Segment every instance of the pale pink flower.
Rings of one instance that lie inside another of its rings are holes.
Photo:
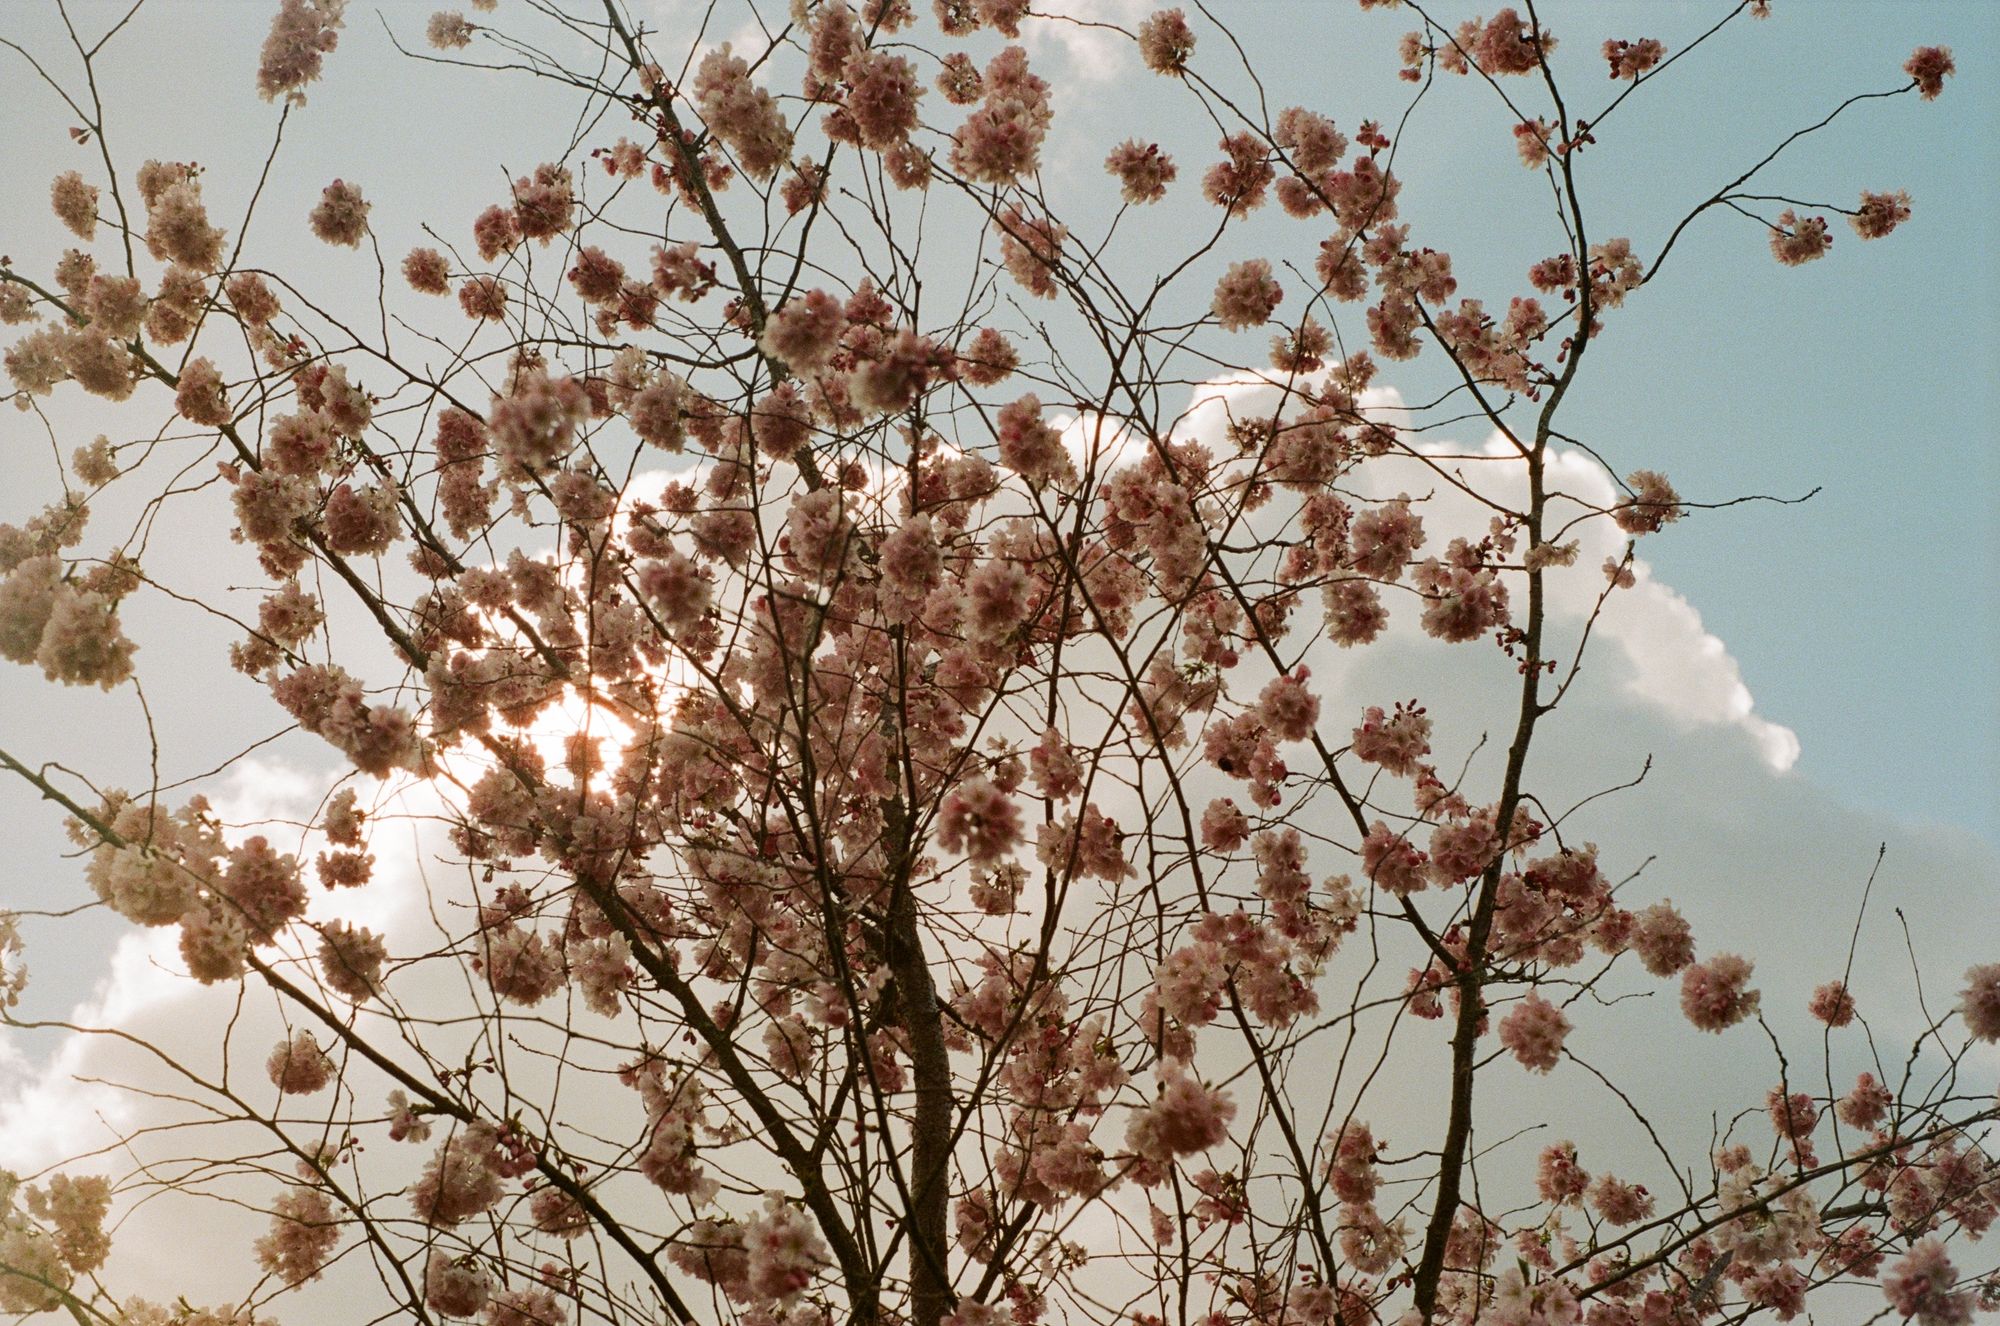
[[[1293,673],[1275,678],[1260,693],[1257,704],[1257,713],[1266,725],[1280,740],[1303,741],[1312,736],[1319,712],[1319,700],[1305,685],[1310,673],[1301,665]]]
[[[1082,761],[1056,728],[1048,727],[1029,754],[1030,772],[1036,788],[1043,797],[1055,800],[1066,800],[1083,790],[1085,769]]]
[[[1541,59],[1556,48],[1556,39],[1545,30],[1537,29],[1511,8],[1504,8],[1481,28],[1475,20],[1462,24],[1457,34],[1459,46],[1469,50],[1472,60],[1490,75],[1526,75],[1537,69]]]
[[[91,279],[83,303],[92,327],[117,340],[128,340],[137,334],[145,316],[147,303],[141,284],[136,278],[101,275],[94,275]]]
[[[478,1313],[486,1304],[491,1288],[489,1276],[477,1259],[470,1256],[455,1259],[441,1249],[433,1249],[427,1262],[424,1278],[425,1302],[432,1310],[446,1316],[469,1317]]]
[[[98,187],[86,183],[79,172],[69,171],[56,176],[51,188],[51,202],[55,214],[69,230],[82,240],[89,241],[94,237],[97,221],[96,211],[99,195]]]
[[[761,348],[797,373],[809,373],[824,367],[840,346],[840,339],[847,325],[840,301],[823,290],[814,289],[787,302],[767,319],[760,342]]]
[[[950,104],[961,106],[974,104],[982,98],[984,91],[983,77],[968,53],[961,51],[954,51],[944,55],[936,81],[937,88]]]
[[[566,167],[556,163],[544,163],[536,168],[532,175],[517,178],[513,186],[513,205],[516,227],[523,239],[532,239],[545,246],[556,236],[567,232],[574,226],[574,179]]]
[[[1908,191],[1884,192],[1862,191],[1858,210],[1848,218],[1851,226],[1864,241],[1885,237],[1911,216],[1911,199]]]
[[[1406,896],[1427,887],[1430,881],[1425,869],[1429,859],[1405,837],[1397,834],[1381,821],[1375,821],[1363,842],[1362,860],[1364,872],[1370,880],[1385,891],[1398,896]]]
[[[321,927],[321,942],[318,953],[322,974],[330,987],[351,1001],[360,1003],[379,994],[382,988],[382,969],[388,955],[381,937],[364,927],[352,926],[342,921],[333,921]]]
[[[1978,965],[1965,972],[1966,985],[1960,996],[1957,1007],[1969,1033],[1974,1039],[1987,1042],[2000,1041],[2000,963]]]
[[[1684,1014],[1693,1025],[1705,1031],[1718,1032],[1757,1013],[1760,1001],[1760,992],[1746,988],[1754,965],[1739,955],[1722,953],[1704,963],[1691,965],[1682,976],[1681,1006]]]
[[[1203,1151],[1225,1140],[1228,1124],[1237,1112],[1233,1103],[1222,1091],[1207,1087],[1179,1064],[1163,1065],[1160,1075],[1161,1090],[1152,1104],[1133,1112],[1128,1122],[1127,1143],[1135,1154],[1145,1160],[1163,1164],[1177,1156]]]
[[[1238,216],[1261,207],[1276,172],[1267,158],[1265,146],[1258,138],[1246,132],[1225,137],[1220,144],[1226,158],[1210,167],[1203,177],[1203,195],[1207,201],[1225,208],[1230,216]]]
[[[331,1198],[319,1187],[295,1186],[288,1187],[275,1201],[270,1230],[256,1241],[254,1249],[260,1267],[292,1289],[320,1277],[340,1238],[339,1221]]]
[[[314,235],[326,243],[358,248],[367,230],[367,217],[372,205],[364,200],[358,187],[337,178],[322,191],[321,199],[308,216],[308,221]]]
[[[1396,499],[1361,513],[1352,520],[1349,533],[1350,563],[1354,570],[1369,578],[1393,583],[1402,579],[1408,564],[1425,541],[1423,519],[1412,511],[1409,495],[1400,493]]]
[[[85,391],[111,401],[121,401],[130,397],[136,384],[136,362],[128,350],[95,327],[71,328],[57,342],[56,352],[62,368]]]
[[[1643,1186],[1627,1183],[1607,1174],[1598,1177],[1590,1187],[1589,1202],[1607,1223],[1620,1226],[1634,1224],[1649,1217],[1654,1209],[1654,1200]]]
[[[1460,643],[1474,640],[1509,622],[1509,591],[1492,568],[1471,569],[1463,565],[1443,563],[1433,557],[1419,566],[1415,577],[1416,585],[1426,601],[1420,624],[1427,633],[1443,641]]]
[[[1009,273],[1022,288],[1039,298],[1054,298],[1057,288],[1053,272],[1068,232],[1067,227],[1053,223],[1045,218],[1029,218],[1013,207],[999,217],[1001,259]]]
[[[989,63],[982,81],[984,101],[956,132],[950,159],[954,167],[976,183],[1005,185],[1035,170],[1052,118],[1046,81],[1028,71],[1026,51],[1019,47],[1007,47]]]
[[[1632,495],[1621,499],[1612,509],[1613,521],[1627,534],[1635,536],[1657,532],[1666,525],[1682,518],[1685,509],[1680,505],[1680,496],[1663,474],[1649,470],[1638,470],[1627,476],[1626,482]]]
[[[1920,1326],[1967,1326],[1974,1318],[1975,1294],[1955,1289],[1960,1275],[1939,1239],[1932,1237],[1919,1241],[1882,1276],[1882,1289],[1894,1312]]]
[[[491,262],[519,245],[521,238],[518,216],[512,208],[494,204],[483,210],[473,223],[473,235],[476,247],[482,261]]]
[[[577,430],[588,420],[589,399],[583,384],[573,377],[553,377],[538,367],[518,374],[507,394],[494,397],[486,415],[495,453],[510,469],[524,473],[539,473],[561,460],[575,446]]]
[[[696,102],[711,131],[733,152],[747,175],[760,180],[769,179],[788,158],[793,137],[773,96],[751,80],[749,65],[726,44],[703,58],[693,83]]]
[[[461,49],[469,45],[473,34],[478,28],[457,11],[438,11],[431,16],[427,25],[427,40],[433,48],[441,50]]]
[[[1075,467],[1058,431],[1043,421],[1039,398],[1029,393],[1000,408],[996,418],[997,441],[1000,462],[1038,488],[1054,483],[1065,484],[1075,479]]]
[[[280,312],[279,302],[266,281],[255,272],[237,272],[225,284],[225,291],[230,302],[244,322],[257,327],[267,326]]]
[[[1364,579],[1348,578],[1329,581],[1322,589],[1325,628],[1328,637],[1343,648],[1372,642],[1387,625],[1387,613],[1374,586]]]
[[[676,551],[669,550],[664,558],[644,564],[636,575],[639,589],[671,632],[681,632],[692,628],[705,617],[713,603],[713,583],[694,560]]]
[[[1365,710],[1362,723],[1353,730],[1351,749],[1356,758],[1376,764],[1392,776],[1407,777],[1418,771],[1422,758],[1430,752],[1429,741],[1431,723],[1423,708],[1412,703],[1397,705],[1393,717],[1387,716],[1381,708],[1372,706]]]
[[[1214,292],[1211,309],[1224,330],[1233,331],[1265,323],[1283,298],[1283,288],[1272,275],[1269,262],[1262,259],[1252,259],[1232,265],[1218,283]]]
[[[1147,67],[1157,73],[1179,77],[1195,49],[1195,39],[1182,10],[1176,8],[1156,12],[1141,23],[1137,35],[1140,54]]]
[[[56,1249],[69,1270],[86,1275],[102,1266],[110,1250],[110,1239],[103,1226],[111,1201],[111,1185],[105,1177],[55,1174],[43,1185],[29,1187],[25,1193],[27,1209],[48,1226]]]
[[[918,82],[915,67],[908,59],[879,50],[871,50],[850,60],[844,71],[850,85],[843,109],[860,145],[884,153],[904,143],[918,124],[918,100],[925,94]]]
[[[1854,1088],[1835,1104],[1836,1116],[1849,1126],[1862,1129],[1873,1129],[1883,1120],[1894,1101],[1893,1093],[1871,1073],[1864,1071],[1858,1075]]]
[[[1903,65],[1903,71],[1910,76],[1922,100],[1933,100],[1941,93],[1944,78],[1955,73],[1955,65],[1950,48],[1938,46],[1925,46],[1917,49]]]
[[[1612,80],[1635,80],[1659,64],[1665,54],[1664,45],[1657,39],[1645,38],[1634,41],[1606,39],[1601,51],[1608,63]]]
[[[1306,177],[1315,178],[1334,168],[1345,154],[1349,145],[1346,137],[1338,131],[1333,122],[1322,115],[1294,106],[1281,110],[1275,125],[1274,142],[1288,153],[1292,167]]]
[[[1105,162],[1106,171],[1120,179],[1123,201],[1134,204],[1152,203],[1164,196],[1167,185],[1176,178],[1177,168],[1170,157],[1163,153],[1157,143],[1142,143],[1135,139],[1128,139],[1112,150]]]
[[[176,394],[176,408],[183,417],[199,425],[218,427],[228,424],[232,416],[220,374],[212,361],[204,357],[191,360],[183,367]]]
[[[1023,836],[1020,812],[1013,800],[986,778],[976,777],[964,781],[945,796],[938,813],[937,843],[945,852],[963,852],[968,860],[978,865],[992,865],[1008,855]]]
[[[223,232],[209,225],[198,184],[191,180],[169,185],[149,204],[146,240],[149,252],[162,261],[177,263],[197,272],[210,272],[220,263],[224,238]]]
[[[1250,825],[1247,817],[1231,798],[1216,798],[1209,803],[1202,816],[1201,825],[1203,845],[1212,851],[1233,852],[1240,848],[1249,836]]]
[[[542,1286],[529,1284],[514,1288],[496,1291],[488,1301],[483,1318],[483,1326],[566,1326],[570,1316],[556,1291]]]
[[[313,1094],[325,1088],[333,1079],[335,1064],[308,1031],[300,1030],[287,1041],[280,1041],[267,1059],[266,1068],[270,1080],[285,1094]]]
[[[449,265],[443,254],[428,246],[412,249],[401,264],[402,275],[411,288],[420,293],[441,295],[449,292]]]
[[[351,483],[341,483],[330,492],[322,509],[321,529],[331,552],[351,556],[374,556],[387,551],[393,544],[399,533],[396,489],[386,484],[368,486],[357,490]]]
[[[1516,124],[1513,129],[1517,152],[1524,166],[1539,170],[1549,161],[1552,126],[1538,118],[1532,121],[1523,121]]]
[[[1537,993],[1530,993],[1501,1020],[1498,1030],[1499,1042],[1530,1070],[1547,1074],[1559,1061],[1563,1042],[1572,1025],[1559,1007],[1544,1000]]]
[[[1853,1019],[1856,1012],[1855,1002],[1844,981],[1835,980],[1823,984],[1815,989],[1809,1001],[1808,1010],[1812,1016],[1833,1028],[1846,1027]]]
[[[282,95],[295,104],[304,104],[303,88],[320,76],[325,54],[336,48],[346,0],[283,0],[262,48],[257,80],[260,97],[269,102]]]
[[[766,1198],[764,1211],[743,1225],[743,1244],[746,1256],[744,1275],[752,1295],[786,1304],[810,1287],[820,1267],[828,1260],[826,1247],[810,1217],[801,1208],[773,1194]]]
[[[1019,365],[1018,353],[1005,335],[995,328],[988,327],[979,330],[958,357],[959,373],[964,380],[978,386],[993,386],[1012,375]]]
[[[1782,264],[1790,266],[1800,265],[1823,256],[1832,243],[1825,217],[1799,217],[1794,210],[1789,208],[1780,214],[1772,228],[1769,242],[1774,257]]]
[[[1538,1161],[1537,1188],[1543,1199],[1553,1204],[1573,1204],[1580,1201],[1589,1183],[1590,1176],[1579,1164],[1574,1142],[1562,1141],[1543,1149]]]
[[[434,1227],[454,1226],[493,1207],[502,1195],[498,1138],[495,1128],[483,1122],[473,1122],[456,1131],[434,1154],[409,1194],[416,1215]]]

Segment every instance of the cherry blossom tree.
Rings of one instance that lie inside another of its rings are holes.
[[[1780,153],[1884,97],[1939,97],[1953,57],[1929,46],[1823,117],[1690,187],[1691,207],[1633,238],[1602,232],[1589,170],[1698,46],[1756,39],[1766,0],[1716,0],[1681,39],[1550,32],[1529,3],[1471,20],[1384,0],[1321,18],[1400,64],[1412,99],[1464,89],[1547,202],[1517,224],[1545,256],[1498,289],[1461,293],[1445,236],[1399,209],[1402,106],[1282,105],[1205,12],[1031,14],[1024,0],[806,0],[729,12],[701,31],[651,31],[622,0],[478,0],[408,33],[403,77],[556,84],[579,107],[570,151],[511,170],[484,211],[392,234],[367,178],[221,211],[218,182],[188,162],[121,160],[93,71],[122,20],[58,53],[4,44],[73,110],[78,164],[47,186],[75,245],[47,272],[0,260],[6,374],[24,425],[78,392],[103,402],[104,436],[58,441],[42,508],[0,528],[0,654],[56,683],[131,695],[256,693],[273,721],[338,753],[307,817],[237,823],[204,786],[101,787],[76,753],[0,749],[0,764],[66,815],[95,904],[169,939],[167,961],[220,1009],[203,1059],[139,1043],[140,1090],[173,1119],[0,1189],[0,1310],[130,1324],[261,1322],[297,1295],[313,1320],[726,1323],[1668,1324],[1793,1318],[1823,1298],[1847,1318],[1963,1324],[2000,1294],[1975,1246],[2000,1209],[1979,1043],[2000,1040],[2000,964],[1974,967],[1904,1048],[1877,1040],[1837,957],[1810,1006],[1822,1043],[1785,1043],[1747,957],[1695,929],[1638,874],[1644,847],[1586,841],[1536,738],[1562,720],[1601,615],[1635,584],[1635,548],[1703,507],[1641,458],[1569,433],[1564,404],[1626,306],[1664,278],[1689,227],[1726,224],[1791,266],[1907,221],[1907,193],[1867,189],[1848,207],[1760,193]],[[1768,1060],[1770,1085],[1689,1155],[1570,1037],[1657,990],[1688,1038],[1736,1036]],[[1104,176],[1045,192],[1055,96],[1030,53],[1036,24],[1125,44],[1216,148],[1189,162],[1155,141],[1091,142]],[[259,1213],[240,1298],[208,1307],[149,1302],[120,1287],[115,1222],[151,1202]],[[1507,679],[1494,753],[1442,737],[1453,694],[1356,702],[1329,678],[1402,630]],[[341,58],[345,0],[281,0],[239,114],[265,103],[273,156],[317,132],[310,94]],[[229,621],[236,640],[211,677],[150,676],[126,606],[151,601]],[[181,507],[213,512],[213,560],[254,594],[190,593],[148,565],[151,521]],[[1564,1080],[1575,1110],[1533,1137],[1506,1113],[1514,1083]],[[0,1009],[24,1007],[21,918],[0,919]],[[1619,1114],[1658,1152],[1592,1152],[1581,1115]],[[263,266],[259,236],[288,229],[326,246],[309,268]],[[1415,359],[1445,385],[1413,405],[1395,387]]]

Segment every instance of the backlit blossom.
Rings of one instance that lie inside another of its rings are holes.
[[[1769,243],[1774,256],[1783,265],[1798,266],[1823,256],[1832,243],[1824,217],[1799,217],[1794,210],[1789,208],[1780,214],[1772,228]]]
[[[427,1262],[424,1277],[425,1304],[434,1311],[447,1316],[468,1317],[475,1315],[485,1306],[491,1291],[490,1278],[476,1258],[467,1257],[455,1259],[442,1249],[433,1249]]]
[[[1156,12],[1141,23],[1137,34],[1140,54],[1147,67],[1157,73],[1178,76],[1184,69],[1195,48],[1195,39],[1182,10],[1176,8]]]
[[[1362,723],[1353,730],[1351,749],[1355,757],[1376,764],[1392,776],[1407,777],[1416,772],[1423,757],[1430,752],[1431,723],[1423,708],[1410,704],[1398,704],[1390,717],[1380,707],[1372,706],[1364,711]]]
[[[86,182],[78,172],[68,171],[57,176],[51,185],[51,201],[54,212],[66,227],[79,238],[88,241],[94,237],[97,221],[96,211],[100,190]]]
[[[213,363],[205,358],[197,358],[188,362],[183,368],[176,394],[176,407],[183,417],[196,424],[217,428],[230,422],[231,412],[220,375]]]
[[[1626,482],[1631,494],[1620,500],[1612,511],[1613,519],[1620,529],[1633,536],[1657,532],[1667,524],[1679,520],[1684,513],[1679,495],[1663,474],[1649,470],[1638,470],[1629,475]]]
[[[979,386],[993,386],[1009,376],[1019,367],[1019,355],[1004,333],[995,328],[981,328],[960,352],[958,360],[960,375],[967,381]]]
[[[1966,986],[1961,993],[1957,1007],[1968,1031],[1975,1039],[1988,1042],[2000,1041],[2000,963],[1977,965],[1966,972]]]
[[[1910,76],[1919,92],[1920,98],[1927,101],[1935,99],[1941,93],[1944,78],[1955,73],[1955,65],[1950,48],[1938,46],[1925,46],[1917,49],[1903,65],[1903,71]]]
[[[1127,1143],[1140,1158],[1162,1163],[1176,1156],[1202,1151],[1221,1142],[1227,1135],[1227,1125],[1236,1113],[1235,1105],[1222,1091],[1207,1087],[1184,1068],[1174,1064],[1162,1070],[1160,1092],[1152,1104],[1133,1113],[1127,1127]]]
[[[285,1094],[311,1094],[323,1089],[332,1080],[334,1063],[308,1031],[300,1030],[287,1041],[280,1042],[267,1059],[266,1067],[269,1078]]]
[[[749,65],[726,44],[705,56],[697,70],[693,85],[696,102],[711,131],[732,150],[747,175],[760,180],[769,178],[788,160],[792,137],[772,94],[752,82]]]
[[[760,343],[762,349],[797,373],[810,373],[823,367],[838,349],[841,336],[847,325],[840,301],[824,290],[813,289],[788,301],[767,318]]]
[[[1665,53],[1664,45],[1657,39],[1646,38],[1632,41],[1607,38],[1601,51],[1609,65],[1611,79],[1635,80],[1659,64]]]
[[[1062,245],[1068,233],[1067,227],[1052,222],[1045,218],[1031,218],[1010,207],[999,219],[1001,257],[1004,265],[1015,281],[1031,294],[1041,298],[1053,298],[1057,291],[1054,269],[1060,258]]]
[[[1127,203],[1140,204],[1154,202],[1164,196],[1167,186],[1177,176],[1177,167],[1156,143],[1142,143],[1135,139],[1128,139],[1112,150],[1105,162],[1106,171],[1120,179],[1122,197]]]
[[[1975,1302],[1973,1292],[1956,1289],[1959,1275],[1940,1240],[1934,1237],[1919,1241],[1882,1276],[1882,1290],[1894,1312],[1920,1326],[1965,1326],[1973,1320]]]
[[[1226,158],[1210,167],[1203,177],[1203,195],[1209,202],[1225,208],[1231,216],[1239,216],[1262,206],[1275,172],[1267,157],[1263,143],[1250,133],[1238,133],[1225,138],[1220,142]]]
[[[1823,984],[1815,989],[1809,1001],[1808,1010],[1814,1017],[1830,1027],[1839,1028],[1848,1025],[1855,1016],[1855,1003],[1844,981],[1836,980]]]
[[[1858,210],[1849,217],[1849,224],[1862,239],[1869,240],[1886,236],[1911,217],[1911,198],[1907,191],[1885,192],[1864,191],[1861,195]]]
[[[242,319],[253,326],[267,326],[278,314],[280,306],[275,294],[261,275],[253,272],[237,272],[225,284],[225,291],[231,304]]]
[[[340,1224],[331,1198],[319,1187],[292,1185],[279,1195],[274,1205],[270,1230],[256,1241],[254,1249],[259,1266],[287,1286],[293,1288],[319,1278],[340,1239]]]
[[[283,0],[262,47],[257,80],[260,97],[269,102],[282,95],[293,103],[304,104],[303,88],[320,76],[325,55],[336,48],[346,0]]]
[[[1040,400],[1030,393],[1001,408],[996,418],[998,450],[1001,463],[1038,487],[1048,484],[1065,482],[1074,477],[1074,465],[1058,431],[1043,421]]]
[[[1643,1186],[1627,1183],[1608,1174],[1600,1175],[1591,1185],[1588,1196],[1592,1206],[1607,1223],[1618,1226],[1634,1224],[1650,1216],[1654,1209],[1654,1200]]]
[[[1231,266],[1215,287],[1211,309],[1224,330],[1232,331],[1265,323],[1284,296],[1282,287],[1272,275],[1269,262],[1262,259],[1251,259]]]
[[[433,1156],[409,1194],[416,1215],[434,1227],[454,1226],[492,1207],[502,1195],[497,1134],[491,1125],[475,1122],[458,1128]]]
[[[1033,171],[1039,162],[1039,152],[1051,124],[1048,83],[1029,71],[1025,49],[1010,45],[990,62],[981,81],[984,96],[981,106],[970,115],[954,137],[951,159],[953,166],[975,182],[1003,185]]]
[[[329,986],[349,1000],[360,1003],[380,993],[382,986],[382,969],[387,957],[386,948],[380,937],[364,927],[351,926],[345,922],[335,921],[322,927],[318,955],[321,971]]]
[[[372,205],[364,200],[358,187],[337,179],[323,189],[320,201],[309,214],[308,221],[314,235],[326,243],[358,248],[367,230],[367,217]]]
[[[1739,955],[1723,953],[1705,963],[1690,966],[1682,976],[1681,1005],[1683,1013],[1694,1026],[1704,1031],[1717,1032],[1758,1013],[1760,992],[1746,988],[1754,965]]]
[[[1022,830],[1020,812],[1014,801],[986,778],[970,778],[946,795],[938,811],[937,844],[947,852],[962,852],[974,864],[991,864],[1006,856],[1020,838]]]
[[[476,27],[457,11],[438,11],[432,15],[428,22],[426,32],[428,42],[433,48],[441,50],[461,49],[469,45]]]

